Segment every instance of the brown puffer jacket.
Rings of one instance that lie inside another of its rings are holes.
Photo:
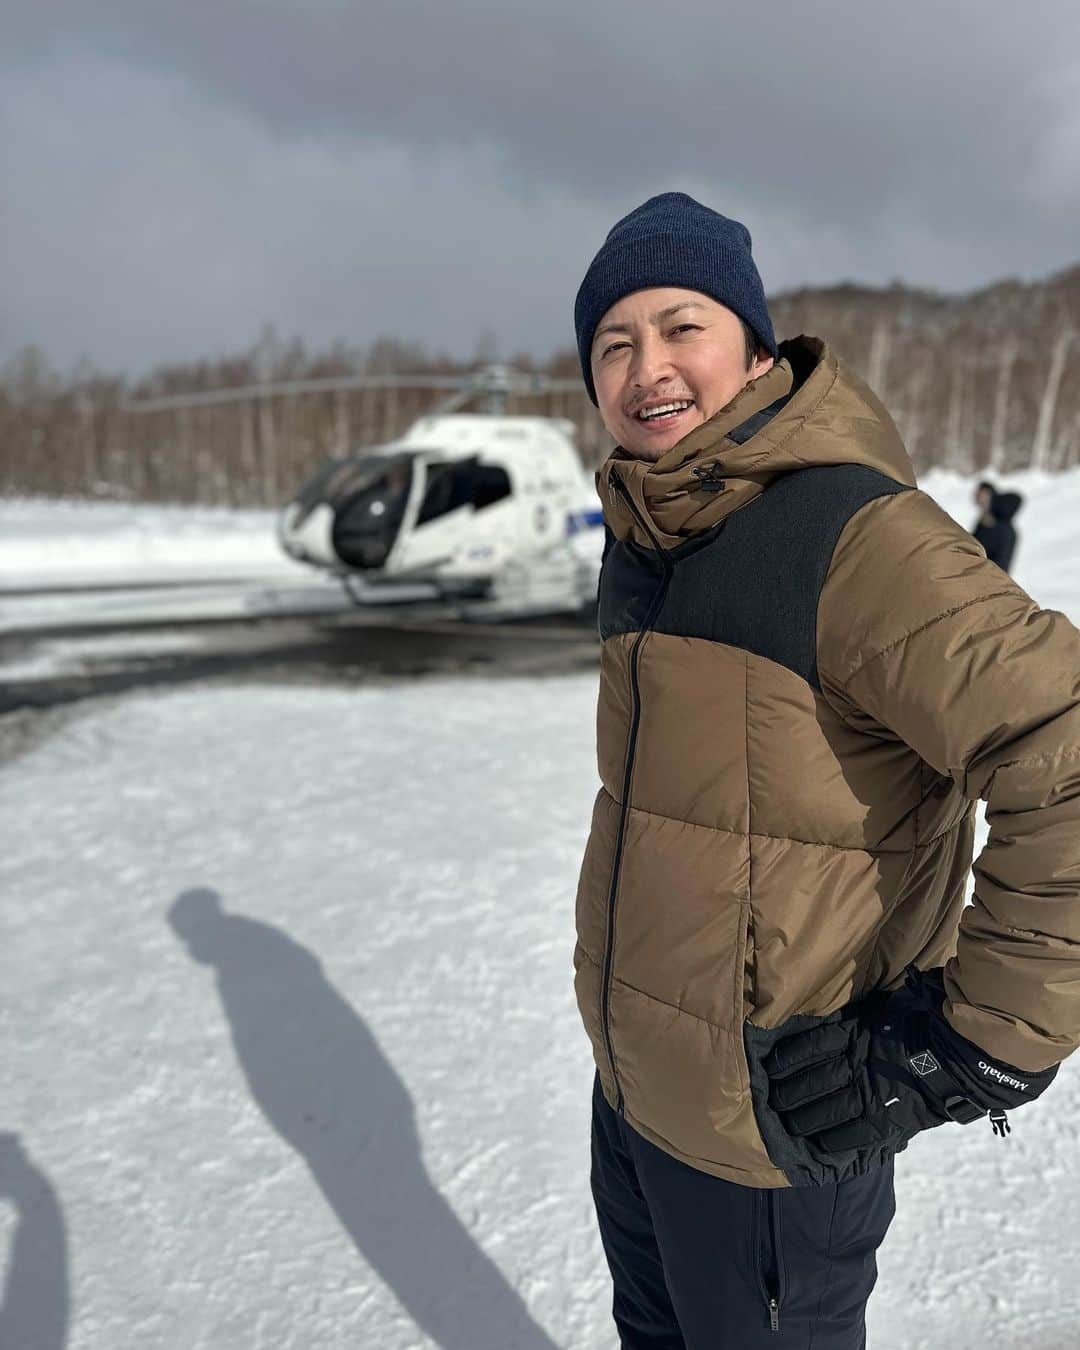
[[[946,1016],[958,1031],[998,1059],[1031,1072],[1055,1064],[1080,1043],[1080,635],[1061,614],[1042,610],[987,558],[972,537],[920,490],[894,426],[875,396],[815,338],[783,343],[779,363],[654,465],[614,452],[597,477],[611,540],[600,579],[602,661],[598,716],[599,790],[577,896],[576,990],[606,1098],[645,1138],[701,1170],[757,1188],[810,1184],[866,1170],[867,1158],[841,1158],[831,1169],[784,1136],[767,1109],[760,1061],[779,1033],[824,1019],[874,989],[900,984],[906,966],[946,966]],[[962,908],[973,849],[975,800],[987,800],[991,839],[975,864],[976,902]]]

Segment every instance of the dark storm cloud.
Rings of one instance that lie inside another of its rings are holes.
[[[1080,14],[1071,0],[1014,7],[920,1],[891,7],[849,1],[739,6],[683,0],[664,6],[558,0],[534,7],[372,0],[359,4],[255,2],[178,5],[63,1],[25,9],[7,36],[4,60],[15,75],[37,74],[44,86],[88,62],[161,82],[162,98],[191,100],[212,167],[215,113],[281,151],[281,201],[302,184],[304,156],[338,156],[337,173],[366,172],[380,154],[404,156],[413,167],[412,187],[395,178],[353,184],[355,194],[397,192],[406,238],[426,211],[428,235],[439,230],[447,208],[460,264],[434,282],[448,311],[468,302],[459,271],[484,270],[509,228],[523,229],[549,257],[536,262],[564,292],[615,216],[651,192],[678,184],[749,220],[772,285],[850,276],[964,286],[1010,272],[1038,274],[1074,259],[1080,206]],[[388,229],[378,240],[383,271],[406,287],[411,256]],[[291,215],[287,204],[265,223],[271,249]],[[101,149],[102,175],[123,174],[123,158]],[[268,277],[270,308],[290,282]],[[207,190],[229,191],[208,169]],[[551,331],[554,310],[539,325]]]
[[[81,46],[180,74],[214,100],[243,107],[280,136],[369,137],[439,152],[482,140],[499,148],[519,192],[549,183],[600,196],[632,190],[649,177],[691,172],[825,218],[888,208],[890,198],[918,195],[934,217],[967,218],[979,206],[1006,203],[1053,116],[1054,74],[1075,75],[1080,52],[1080,15],[1071,1],[989,9],[983,4],[920,0],[890,7],[853,2],[719,5],[713,0],[644,6],[617,0],[547,0],[531,9],[495,4],[367,0],[363,4],[285,3],[146,4],[145,0],[99,5],[71,2],[40,7],[21,23],[29,50]]]

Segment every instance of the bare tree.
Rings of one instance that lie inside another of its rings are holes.
[[[868,364],[867,381],[883,403],[887,403],[887,386],[889,357],[893,342],[893,335],[888,316],[884,315],[875,322],[871,339]]]
[[[1066,320],[1059,330],[1053,346],[1038,411],[1038,417],[1030,454],[1031,468],[1046,470],[1051,467],[1051,440],[1056,409],[1069,348],[1075,335],[1073,327]]]
[[[999,471],[1003,468],[1006,449],[1006,439],[1009,422],[1010,394],[1013,370],[1020,345],[1011,331],[999,345],[999,359],[995,387],[994,406],[990,445],[989,464],[993,470]]]

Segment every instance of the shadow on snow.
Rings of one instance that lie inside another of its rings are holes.
[[[17,1134],[0,1132],[0,1202],[14,1206],[16,1221],[0,1298],[0,1347],[16,1350],[62,1350],[66,1343],[70,1312],[68,1254],[65,1224],[57,1195],[43,1172],[29,1159]]]
[[[273,1128],[299,1153],[351,1240],[417,1325],[444,1350],[556,1350],[552,1342],[531,1318],[521,1298],[469,1234],[425,1172],[410,1095],[362,1019],[327,980],[316,956],[273,925],[225,911],[217,892],[197,888],[180,894],[169,909],[168,920],[195,960],[213,968],[237,1055],[254,1099]]]

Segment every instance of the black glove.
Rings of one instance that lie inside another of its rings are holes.
[[[852,1016],[791,1035],[775,1045],[763,1064],[770,1078],[769,1103],[789,1133],[826,1154],[884,1144],[899,1151],[917,1133],[950,1120],[967,1123],[987,1114],[1001,1136],[1010,1129],[1004,1112],[1038,1096],[1056,1076],[1057,1066],[1038,1072],[1022,1071],[994,1059],[950,1027],[941,1010],[945,992],[940,969],[924,973],[910,967],[905,986],[895,992],[876,995],[860,1004]]]

